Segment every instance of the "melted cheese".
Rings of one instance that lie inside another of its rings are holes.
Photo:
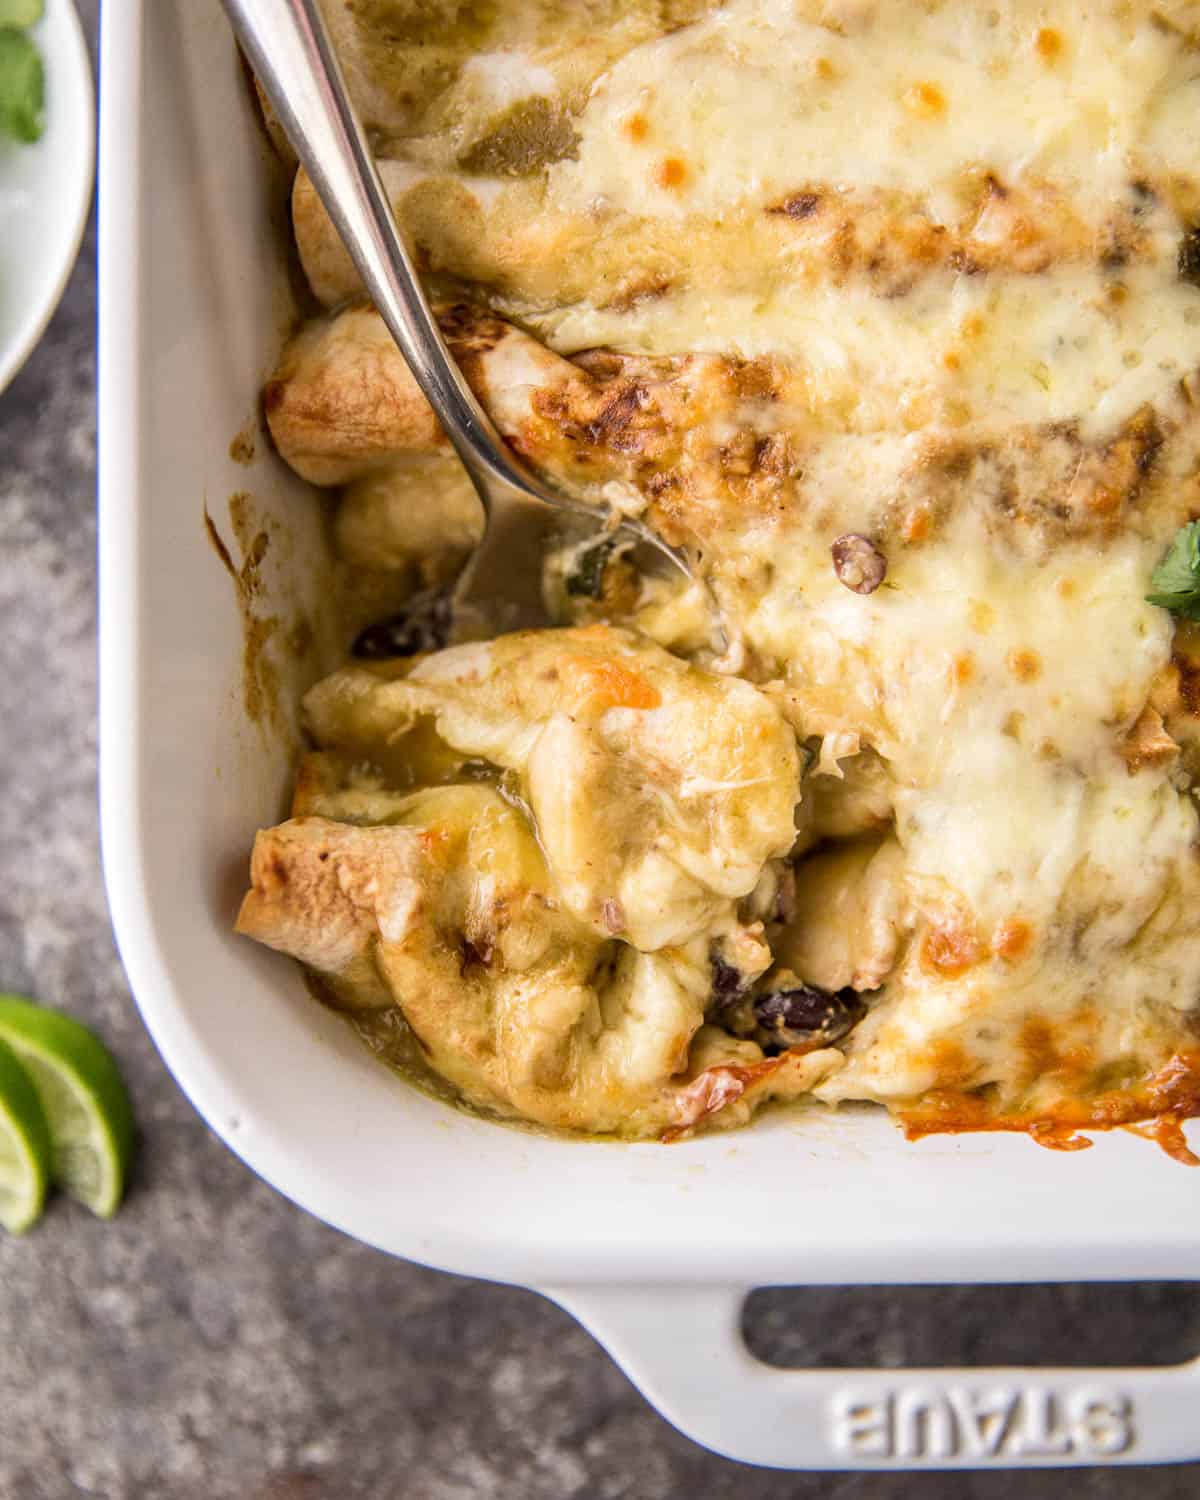
[[[773,581],[757,603],[747,600],[746,629],[754,644],[787,664],[804,692],[847,669],[864,677],[863,695],[875,705],[870,736],[903,778],[928,787],[958,761],[977,758],[963,743],[980,734],[1003,736],[1030,761],[1043,753],[1087,776],[1107,769],[1116,737],[1134,721],[1170,651],[1171,619],[1143,601],[1145,581],[1159,546],[1129,537],[1103,550],[1063,546],[1040,567],[990,542],[978,515],[958,518],[937,541],[902,554],[890,569],[886,585],[865,598],[846,589],[833,573],[826,539],[791,537],[786,549],[759,544],[773,553]]]
[[[1094,203],[1123,201],[1143,166],[1157,177],[1195,173],[1200,162],[1200,53],[1144,10],[1111,4],[1077,16],[1019,0],[1001,6],[858,4],[838,7],[784,0],[736,0],[704,21],[632,52],[600,79],[579,122],[580,155],[549,173],[548,208],[650,219],[696,217],[712,225],[745,207],[773,204],[808,183],[870,185],[917,194],[947,223],[962,213],[957,202],[985,170],[1007,185],[1034,178]],[[731,350],[744,357],[783,353],[799,361],[810,379],[814,409],[840,427],[870,431],[892,425],[898,405],[938,403],[960,424],[985,413],[1002,421],[1082,419],[1102,432],[1200,363],[1200,290],[1175,278],[1179,225],[1160,220],[1146,263],[1116,272],[1097,265],[1063,266],[1037,277],[937,276],[888,301],[868,285],[805,284],[764,265],[754,291],[715,293],[701,285],[638,301],[630,308],[581,305],[533,321],[562,353],[598,346],[658,354]],[[664,186],[663,163],[679,163],[680,182]]]
[[[918,933],[955,934],[949,965],[922,959],[919,939],[868,1025],[851,1041],[849,1066],[824,1087],[827,1098],[872,1096],[902,1102],[939,1083],[1001,1083],[1010,1091],[1021,1067],[1016,1045],[1027,1017],[1061,1028],[1090,1004],[1102,1008],[1091,1061],[1114,1055],[1152,1056],[1173,1033],[1175,1011],[1193,1011],[1200,986],[1200,930],[1187,905],[1200,899],[1196,803],[1167,767],[1131,773],[1119,749],[1170,655],[1171,622],[1141,598],[1158,547],[1130,537],[1101,551],[1067,546],[1039,567],[989,548],[975,517],[966,516],[939,541],[900,560],[887,587],[864,599],[840,587],[819,550],[796,541],[746,626],[749,641],[786,661],[802,718],[833,713],[884,755],[892,781],[896,836],[906,856],[904,883],[911,923]],[[969,1061],[966,1078],[940,1078],[930,1039],[954,1043]],[[1005,953],[1006,933],[1021,932],[1020,953]]]
[[[489,974],[485,1001],[505,1014],[504,1079],[470,1053],[497,1040],[476,1015],[469,1044],[425,1010],[440,1068],[471,1096],[586,1128],[641,1128],[749,1115],[748,1079],[766,1066],[746,991],[777,969],[812,985],[865,992],[869,1014],[835,1049],[815,1051],[787,1087],[894,1106],[970,1096],[984,1116],[1052,1121],[1099,1098],[1112,1119],[1177,1055],[1195,1049],[1200,988],[1200,830],[1189,761],[1161,725],[1164,683],[1188,714],[1196,683],[1172,676],[1173,620],[1143,596],[1173,528],[1200,507],[1200,293],[1181,247],[1200,219],[1200,14],[1194,5],[927,0],[731,0],[672,30],[664,13],[631,28],[584,77],[520,27],[460,62],[440,121],[386,170],[406,228],[439,271],[478,279],[568,364],[499,324],[455,347],[506,437],[697,546],[726,618],[730,649],[713,664],[693,593],[652,585],[629,608],[639,626],[677,655],[604,629],[513,637],[436,654],[410,670],[337,673],[308,699],[318,741],[423,781],[428,738],[447,777],[484,761],[539,872],[527,911],[514,878],[497,906],[478,837],[467,870],[421,875],[438,898],[490,909],[498,932],[518,905],[530,930],[571,931],[571,964],[528,982]],[[342,408],[388,416],[378,320],[356,311],[297,341],[275,409],[305,423],[294,461],[320,479],[357,479],[341,531],[358,547],[397,500],[393,451],[437,441],[430,420],[395,377],[389,421],[347,421]],[[447,167],[481,117],[532,101],[571,99],[573,146],[516,185]],[[297,226],[316,289],[331,304],[354,288],[310,202],[298,191]],[[434,964],[447,1014],[459,980],[434,936],[418,962],[390,932],[382,965],[400,1005]],[[886,582],[864,595],[838,580],[830,544],[849,531],[886,550]],[[375,791],[316,809],[336,821],[390,821]],[[704,988],[711,954],[742,975],[736,1006]],[[547,1104],[544,1079],[570,1052],[571,1107]],[[292,911],[275,915],[294,952],[318,951],[311,927]],[[393,839],[407,881],[429,850]],[[359,404],[309,399],[347,386]]]
[[[551,97],[558,93],[558,80],[549,68],[515,49],[474,54],[464,63],[459,80],[459,89],[471,93],[479,110],[499,112],[525,99]]]
[[[700,673],[653,646],[603,629],[573,632],[544,631],[451,648],[422,663],[403,681],[381,681],[368,670],[347,670],[318,685],[306,700],[310,726],[322,743],[363,749],[406,732],[419,714],[433,715],[441,739],[463,755],[482,757],[519,775],[563,905],[581,921],[647,952],[686,942],[734,918],[733,903],[752,892],[768,859],[786,853],[792,842],[798,768],[793,738],[774,705],[749,684]]]
[[[981,164],[1004,178],[1027,174],[1051,178],[1110,197],[1120,192],[1139,159],[1189,174],[1200,157],[1200,68],[1185,38],[1156,23],[1147,9],[1110,3],[1077,10],[1016,0],[985,7],[972,4],[808,3],[804,0],[733,0],[705,21],[629,53],[598,82],[580,122],[580,157],[552,173],[550,194],[564,204],[672,218],[695,212],[717,219],[742,200],[768,203],[808,181],[861,184],[864,178],[889,187],[954,194],[964,173]]]
[[[898,410],[916,410],[912,425],[948,409],[956,426],[974,420],[1028,422],[1082,419],[1088,431],[1106,432],[1200,365],[1200,289],[1176,279],[1176,242],[1158,263],[1132,268],[1123,279],[1120,301],[1110,298],[1112,279],[1091,267],[1067,267],[1036,278],[941,276],[925,280],[905,296],[885,302],[867,286],[812,288],[785,284],[761,294],[713,296],[697,289],[642,303],[628,310],[577,307],[535,319],[551,346],[566,354],[600,345],[636,353],[733,352],[744,359],[781,354],[794,361],[806,382],[813,418],[846,431],[878,431],[894,427]]]

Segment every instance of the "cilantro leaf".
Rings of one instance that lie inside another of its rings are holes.
[[[32,26],[42,19],[44,11],[44,0],[0,0],[0,27],[7,28],[25,29]]]
[[[1150,581],[1152,592],[1146,596],[1147,601],[1188,619],[1200,621],[1200,522],[1193,521],[1182,527],[1175,535],[1166,554],[1154,570]]]
[[[565,579],[567,595],[598,599],[602,595],[604,572],[616,545],[611,539],[604,539],[597,543],[580,548],[574,555]]]
[[[44,122],[44,76],[42,60],[36,45],[25,32],[12,29],[0,29],[0,136],[6,135],[22,143],[33,143],[41,138]]]

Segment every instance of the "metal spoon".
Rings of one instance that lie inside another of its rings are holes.
[[[688,561],[635,519],[620,521],[606,508],[579,501],[531,473],[507,447],[449,353],[396,225],[361,123],[354,108],[316,0],[222,0],[235,32],[377,307],[478,492],[486,517],[484,536],[453,589],[448,610],[445,596],[426,600],[430,632],[445,635],[448,618],[482,616],[510,629],[546,622],[540,578],[545,544],[562,525],[563,512],[603,529],[621,541],[647,544],[690,578]],[[422,637],[422,626],[415,625],[414,640]]]

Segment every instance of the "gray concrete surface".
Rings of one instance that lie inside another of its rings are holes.
[[[96,809],[94,233],[47,339],[0,406],[0,987],[32,992],[89,1020],[118,1052],[134,1092],[142,1137],[129,1201],[116,1221],[103,1226],[61,1199],[26,1240],[0,1239],[0,1497],[4,1500],[356,1500],[600,1500],[781,1500],[785,1497],[906,1497],[939,1500],[1064,1495],[1155,1500],[1200,1494],[1200,1467],[1087,1473],[883,1477],[786,1475],[742,1468],[700,1451],[665,1425],[577,1325],[530,1293],[457,1279],[386,1259],[306,1217],[253,1177],[204,1127],[162,1066],[139,1022],[111,937],[100,874]],[[823,1292],[766,1301],[756,1316],[758,1342],[792,1359],[833,1362],[1043,1357],[1151,1359],[1200,1349],[1198,1296],[1180,1288],[1074,1288],[1053,1291]],[[94,27],[95,0],[81,6]]]

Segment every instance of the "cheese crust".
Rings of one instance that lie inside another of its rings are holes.
[[[581,5],[460,7],[432,46],[415,0],[329,1],[352,86],[379,141],[396,216],[430,278],[449,346],[504,437],[528,462],[689,549],[720,607],[728,648],[716,656],[700,593],[638,578],[619,555],[549,560],[556,626],[380,665],[353,663],[311,691],[305,710],[316,753],[300,770],[294,820],[260,834],[240,928],[316,969],[346,1009],[403,1014],[433,1069],[478,1108],[558,1127],[639,1137],[744,1123],[767,1097],[880,1102],[911,1130],[1020,1128],[1045,1145],[1078,1146],[1078,1129],[1146,1121],[1183,1160],[1179,1121],[1200,1110],[1200,642],[1197,628],[1146,602],[1150,575],[1179,526],[1200,515],[1200,3],[1060,0],[739,0]],[[354,567],[444,577],[477,533],[478,517],[441,431],[358,281],[302,171],[291,200],[298,253],[321,309],[284,348],[263,400],[277,450],[302,477],[342,491],[337,537]]]

